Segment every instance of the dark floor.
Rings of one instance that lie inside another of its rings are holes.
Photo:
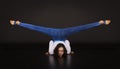
[[[56,58],[52,56],[46,56],[45,53],[46,52],[48,48],[47,44],[21,44],[17,43],[19,44],[1,44],[0,47],[0,53],[1,57],[0,62],[0,69],[120,69],[119,63],[120,56],[119,58],[120,52],[120,46],[117,44],[72,44],[72,49],[75,53],[73,55],[69,55],[64,58],[60,59],[61,58]]]

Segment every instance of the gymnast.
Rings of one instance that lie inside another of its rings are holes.
[[[73,53],[71,50],[70,43],[68,39],[67,41],[67,37],[71,35],[81,31],[84,30],[99,26],[103,24],[107,25],[112,21],[108,20],[101,20],[97,22],[92,23],[84,25],[77,26],[73,27],[63,28],[52,28],[40,26],[38,26],[26,23],[21,22],[17,20],[18,21],[10,20],[10,24],[13,25],[18,25],[26,28],[40,32],[46,34],[51,37],[52,37],[52,40],[50,40],[49,45],[48,54],[53,55],[54,53],[54,51],[57,46],[57,45],[62,44],[63,44],[66,50],[67,52],[65,53],[69,54]],[[60,48],[63,50],[64,48]]]

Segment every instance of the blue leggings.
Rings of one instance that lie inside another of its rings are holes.
[[[101,25],[99,22],[96,22],[84,25],[77,26],[73,27],[63,28],[59,29],[61,28],[50,28],[41,26],[31,25],[33,24],[22,23],[22,22],[18,25],[32,30],[35,30],[42,33],[46,34],[52,37],[53,40],[61,40],[62,41],[66,40],[67,37],[73,34],[81,31],[84,30],[88,29]]]

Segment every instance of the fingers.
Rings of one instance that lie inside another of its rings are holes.
[[[71,54],[74,54],[74,51],[71,51]]]
[[[20,21],[16,20],[18,21],[10,20],[10,24],[13,25],[17,24],[18,26],[20,23]]]
[[[46,52],[45,55],[49,55],[49,52]]]

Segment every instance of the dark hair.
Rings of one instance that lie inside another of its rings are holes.
[[[67,52],[67,51],[64,45],[60,43],[59,43],[54,50],[54,55],[58,57],[58,50],[61,46],[62,47],[64,48],[64,52],[63,57],[66,56]]]

